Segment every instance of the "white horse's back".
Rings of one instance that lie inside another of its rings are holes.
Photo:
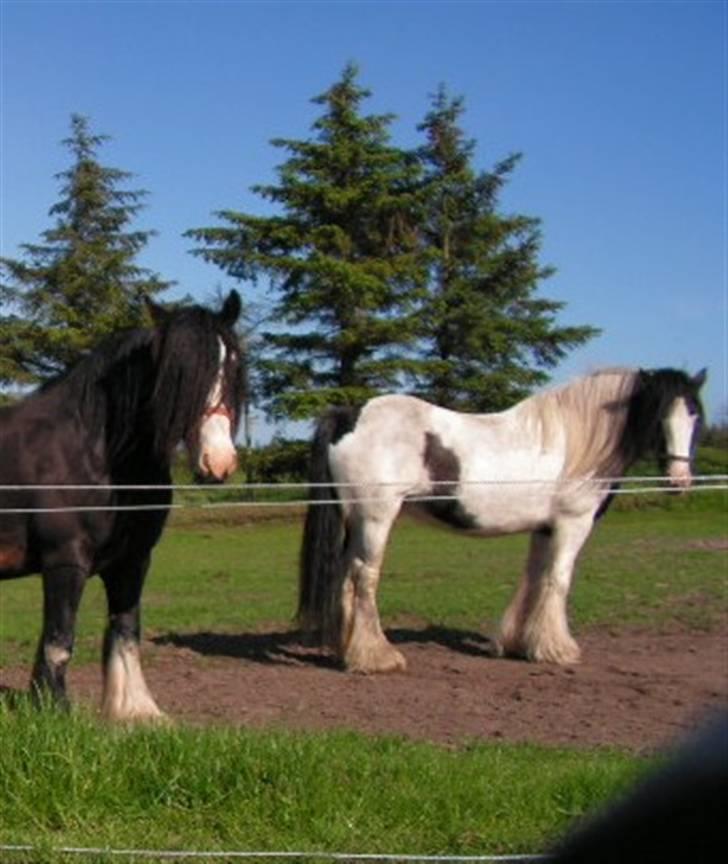
[[[354,429],[330,448],[330,465],[334,481],[345,485],[338,492],[342,501],[362,502],[353,506],[374,511],[382,500],[397,501],[397,512],[404,498],[457,499],[460,526],[487,536],[529,530],[544,524],[551,515],[555,484],[564,469],[566,457],[566,433],[546,435],[541,417],[523,402],[504,412],[488,414],[467,414],[445,409],[408,395],[389,395],[371,399],[361,411]],[[421,505],[450,523],[455,508],[442,508],[442,501],[428,500]]]

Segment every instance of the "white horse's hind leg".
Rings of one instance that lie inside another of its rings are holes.
[[[352,671],[367,673],[398,671],[406,669],[406,661],[402,654],[391,645],[382,630],[377,606],[376,595],[384,552],[390,529],[399,506],[395,511],[379,516],[376,520],[358,521],[351,526],[347,571],[342,592],[342,636],[341,655],[346,668]]]
[[[576,559],[593,526],[593,519],[590,515],[559,519],[550,535],[540,532],[533,534],[526,573],[514,599],[504,617],[501,628],[501,643],[505,652],[534,660],[566,664],[579,662],[580,650],[570,633],[567,618],[567,600]]]

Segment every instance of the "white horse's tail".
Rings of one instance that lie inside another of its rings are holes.
[[[313,503],[309,504],[306,515],[299,564],[299,591],[297,619],[304,632],[322,644],[338,647],[341,621],[341,596],[346,538],[346,529],[344,515],[333,484],[329,463],[329,447],[354,428],[359,412],[356,408],[338,407],[329,410],[319,421],[312,444],[309,474],[310,487],[309,498]]]

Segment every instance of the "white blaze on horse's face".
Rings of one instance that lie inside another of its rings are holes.
[[[201,477],[222,482],[237,468],[237,455],[232,436],[232,425],[230,411],[223,401],[224,372],[227,355],[227,351],[223,341],[219,340],[220,352],[218,372],[207,400],[207,406],[200,426],[198,454],[196,458],[196,470]]]
[[[690,411],[686,398],[676,398],[672,404],[663,421],[669,477],[672,485],[687,489],[692,484],[691,463],[693,438],[698,415]]]

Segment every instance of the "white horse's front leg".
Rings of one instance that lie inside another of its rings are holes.
[[[550,533],[536,531],[532,536],[526,573],[515,597],[505,615],[501,627],[501,642],[504,653],[525,657],[532,660],[564,664],[577,663],[580,658],[580,650],[569,630],[567,615],[567,603],[575,562],[593,526],[593,519],[590,515],[559,519]]]
[[[498,653],[514,657],[528,657],[524,635],[525,623],[534,605],[539,584],[547,564],[551,542],[551,531],[540,530],[531,534],[526,568],[515,593],[502,618],[498,638]]]

